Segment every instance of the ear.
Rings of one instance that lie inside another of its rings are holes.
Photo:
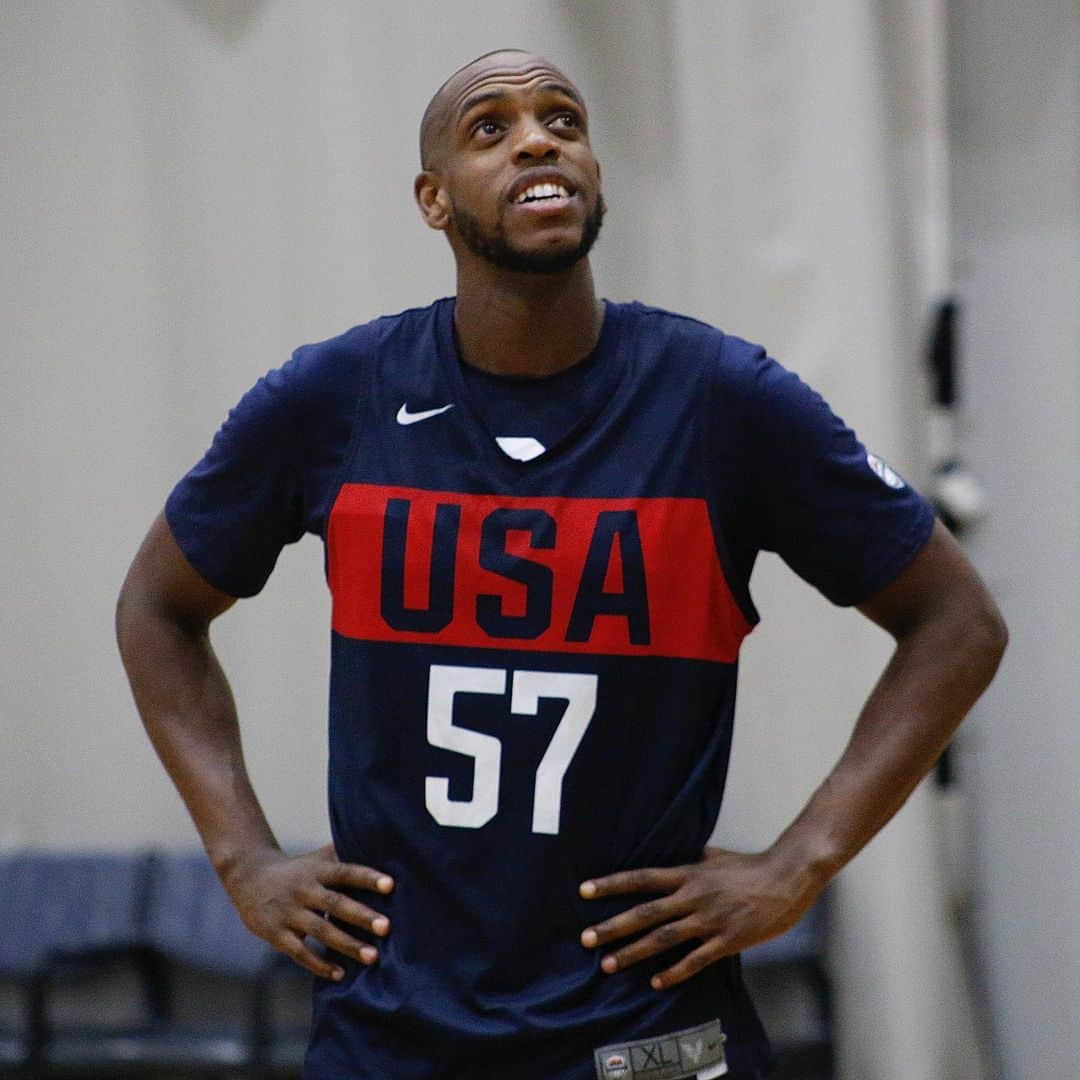
[[[424,221],[429,227],[438,231],[445,231],[449,224],[449,200],[436,174],[430,171],[425,171],[418,174],[414,182],[414,195]]]

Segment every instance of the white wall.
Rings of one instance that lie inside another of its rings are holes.
[[[838,411],[899,467],[918,474],[916,335],[926,280],[905,281],[895,268],[922,250],[897,189],[893,123],[901,115],[917,143],[926,117],[897,105],[896,58],[928,46],[889,40],[897,19],[860,0],[783,3],[384,3],[180,2],[48,5],[27,1],[3,6],[4,63],[0,64],[7,198],[3,255],[7,397],[0,435],[8,513],[4,515],[1,839],[6,843],[107,846],[191,842],[195,835],[139,729],[111,639],[112,604],[128,561],[172,482],[199,456],[230,402],[295,345],[452,290],[451,262],[440,240],[421,226],[411,201],[416,123],[427,97],[450,70],[484,50],[506,44],[538,49],[564,65],[590,99],[611,209],[595,260],[603,292],[683,309],[762,342],[826,393]],[[735,756],[719,839],[762,846],[791,818],[840,751],[862,699],[888,652],[887,638],[851,613],[835,611],[768,559],[753,584],[765,621],[746,648]],[[857,1079],[942,1077],[949,1018],[939,1007],[945,941],[927,798],[924,791],[847,874],[841,894],[843,1057]],[[215,640],[237,692],[252,775],[283,841],[316,842],[325,837],[324,777],[328,605],[316,542],[286,553],[267,591],[222,618]]]
[[[1080,638],[1080,421],[1080,9],[1073,0],[1019,6],[1004,0],[962,0],[952,12],[957,271],[964,308],[963,347],[969,457],[989,485],[993,515],[972,539],[1011,625],[1012,641],[999,678],[975,716],[962,746],[964,781],[973,793],[978,927],[982,965],[997,1020],[999,1046],[1010,1080],[1076,1075],[1076,1030],[1080,1009],[1080,810],[1077,642]]]

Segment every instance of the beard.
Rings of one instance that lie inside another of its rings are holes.
[[[585,220],[579,242],[573,249],[548,252],[523,252],[515,249],[510,243],[505,230],[504,219],[502,213],[494,229],[486,230],[475,216],[454,207],[451,211],[452,226],[466,247],[474,254],[501,269],[527,273],[542,274],[566,270],[588,255],[599,234],[606,208],[602,195],[598,195],[596,204]]]

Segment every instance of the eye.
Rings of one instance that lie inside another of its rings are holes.
[[[473,133],[489,137],[496,135],[500,129],[498,123],[490,117],[486,117],[479,120],[473,127]]]
[[[568,111],[564,111],[556,114],[552,119],[552,123],[557,125],[565,129],[571,129],[580,127],[578,117],[572,112]]]

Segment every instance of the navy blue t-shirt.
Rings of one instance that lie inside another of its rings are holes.
[[[467,394],[480,421],[506,454],[520,460],[531,460],[573,434],[578,425],[585,422],[613,390],[619,374],[617,366],[605,362],[605,350],[595,347],[585,358],[563,371],[542,377],[494,375],[463,363],[460,367]]]
[[[739,645],[757,620],[748,582],[758,551],[772,550],[836,604],[857,604],[894,579],[926,542],[934,521],[927,503],[862,446],[817,394],[755,346],[694,320],[638,304],[607,303],[600,340],[580,369],[528,385],[490,384],[463,368],[454,342],[452,298],[298,349],[290,362],[261,379],[230,414],[206,455],[172,492],[165,511],[181,549],[206,580],[234,596],[253,595],[263,586],[283,545],[309,532],[322,536],[333,603],[329,786],[331,826],[338,856],[392,873],[398,884],[391,897],[364,897],[389,915],[393,929],[371,969],[346,961],[343,982],[317,985],[306,1077],[582,1079],[597,1076],[592,1049],[721,1021],[732,1077],[753,1076],[769,1062],[768,1045],[732,961],[714,964],[681,986],[657,993],[647,980],[672,962],[672,953],[607,977],[578,939],[582,929],[634,904],[632,898],[587,902],[577,896],[580,881],[626,868],[680,864],[697,859],[717,820],[730,750]],[[536,438],[544,452],[520,461],[496,441],[500,435]]]

